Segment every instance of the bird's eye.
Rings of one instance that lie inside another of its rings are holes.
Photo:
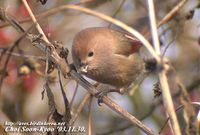
[[[88,57],[92,57],[94,55],[94,51],[93,53],[92,51],[88,53]]]

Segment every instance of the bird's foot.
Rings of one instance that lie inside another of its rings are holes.
[[[97,102],[100,107],[102,102],[103,104],[103,98],[105,95],[106,97],[108,93],[112,92],[116,92],[121,94],[125,93],[120,90],[116,89],[105,89],[107,90],[103,90],[96,93],[95,96],[96,97],[98,98]]]
[[[102,102],[103,104],[103,97],[107,95],[109,92],[108,90],[104,91],[106,90],[102,91],[100,91],[96,93],[95,92],[95,97],[97,97],[97,102],[100,107]]]

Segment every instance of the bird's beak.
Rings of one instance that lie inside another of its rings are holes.
[[[79,69],[80,73],[87,73],[88,71],[88,64],[84,63],[81,63],[80,68]]]

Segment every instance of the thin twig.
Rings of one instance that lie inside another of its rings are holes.
[[[175,15],[176,15],[178,11],[182,8],[187,1],[188,0],[181,0],[180,3],[179,3],[166,15],[165,16],[158,24],[157,26],[158,28],[162,25],[166,23],[171,20],[174,16]]]
[[[18,53],[7,51],[5,51],[5,53],[3,48],[0,48],[0,53],[4,52],[5,54],[14,56],[19,57],[31,58],[41,60],[46,60],[46,58],[42,56],[37,56],[25,54],[22,55]]]
[[[169,86],[167,81],[166,72],[162,71],[163,72],[159,73],[159,76],[162,89],[163,101],[165,105],[166,111],[167,109],[167,114],[169,115],[170,119],[170,121],[172,125],[173,130],[172,130],[174,134],[179,135],[181,135],[181,133],[177,118],[175,112],[171,96]]]
[[[172,43],[176,40],[178,36],[178,32],[176,32],[174,37],[166,46],[162,54],[162,56],[165,56],[165,54],[167,51],[167,50]]]
[[[75,5],[83,5],[89,3],[95,2],[97,0],[85,0],[87,1],[82,1],[78,3],[75,3]],[[40,19],[44,19],[48,16],[50,15],[48,14],[42,14],[44,13],[36,15],[35,14],[35,18]],[[27,17],[27,18],[19,20],[19,22],[20,24],[27,23],[33,20],[29,17]],[[9,24],[11,23],[4,22],[6,23],[1,24],[0,27],[1,28],[7,27],[12,25]]]
[[[26,0],[22,0],[22,1],[26,8],[33,22],[36,23],[36,27],[39,33],[42,34],[42,39],[45,39],[43,40],[49,44],[50,43],[43,31],[39,24],[38,23],[33,13],[28,4]]]
[[[92,109],[91,111],[92,107],[92,102],[93,96],[90,96],[89,107],[88,105],[89,110],[88,115],[88,135],[92,135]]]
[[[161,54],[160,49],[159,39],[158,36],[156,24],[155,13],[154,4],[152,0],[148,0],[149,14],[151,28],[151,32],[153,40],[153,43],[155,51],[157,54],[158,55],[160,55]]]
[[[174,67],[173,70],[176,76],[175,75],[176,82],[180,90],[181,95],[179,99],[180,99],[180,103],[184,106],[184,119],[186,123],[186,127],[185,132],[188,134],[190,134],[192,127],[194,127],[193,123],[192,125],[193,121],[193,120],[195,116],[195,110],[191,104],[192,103],[189,96],[187,91],[185,87],[182,83],[180,79],[177,75],[177,72],[176,74]]]
[[[69,104],[70,108],[71,108],[74,101],[75,97],[77,93],[79,84],[76,82],[75,90],[74,91],[73,96],[70,102],[70,106]]]
[[[116,16],[120,11],[126,0],[122,0],[122,1],[117,9],[112,17],[113,18],[117,17]],[[109,23],[108,27],[110,28],[112,24],[113,23]]]
[[[63,97],[64,102],[65,106],[65,113],[64,118],[66,123],[65,124],[69,125],[69,122],[71,118],[70,105],[65,92],[63,87],[63,83],[62,83],[60,71],[58,71],[59,81],[60,86],[62,95]]]
[[[164,68],[159,74],[160,83],[161,83],[163,99],[165,107],[167,111],[168,116],[169,114],[170,121],[172,125],[172,132],[177,135],[181,135],[181,133],[179,125],[174,108],[174,107],[172,99],[170,92],[169,86],[166,75],[167,71],[167,68],[163,64]],[[161,54],[160,49],[160,44],[159,42],[157,30],[156,23],[155,15],[154,6],[153,0],[148,0],[149,12],[150,19],[151,25],[151,29],[153,41],[156,53],[159,55]]]
[[[159,132],[159,134],[161,134],[164,128],[169,120],[169,118],[168,116],[165,122],[161,128]],[[198,102],[192,102],[189,104],[199,106],[200,108],[200,103]],[[185,105],[180,105],[180,106],[176,108],[176,112],[183,108],[184,106]]]
[[[130,122],[138,127],[142,130],[147,134],[152,135],[157,135],[157,133],[155,133],[152,129],[147,127],[143,124],[142,123],[142,122],[137,119],[132,115],[125,110],[117,104],[115,103],[110,99],[106,96],[103,98],[104,104],[105,104],[109,107],[114,109],[111,110],[115,110],[114,111],[119,113],[120,114],[124,116],[122,117],[126,117],[124,118],[130,121]]]
[[[70,124],[72,127],[74,123],[77,119],[80,113],[89,100],[90,96],[90,93],[87,93],[84,97],[84,98],[81,102],[78,108],[76,113],[74,115],[71,120]]]
[[[1,92],[1,88],[3,84],[4,78],[6,77],[7,73],[7,71],[6,70],[11,57],[11,55],[8,55],[5,60],[4,65],[3,63],[3,68],[2,69],[4,70],[0,77],[0,90]],[[24,37],[25,37],[27,33],[31,28],[29,30],[19,37],[9,49],[9,53],[10,51],[12,53],[17,46],[19,46],[19,44]]]
[[[93,2],[97,1],[95,0],[83,0],[79,2],[74,5],[81,5]]]
[[[163,19],[160,21],[159,22],[157,25],[157,28],[159,28],[163,25],[171,20],[178,12],[184,5],[187,0],[182,0],[181,2],[177,4],[174,8],[167,13],[167,15],[165,15]],[[147,36],[149,39],[150,36],[150,32],[148,32],[144,34],[146,38]]]

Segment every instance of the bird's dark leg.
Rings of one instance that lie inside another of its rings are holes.
[[[116,92],[120,94],[122,94],[126,91],[119,89],[104,89],[100,91],[95,94],[95,98],[96,96],[98,98],[97,102],[100,107],[101,105],[101,104],[103,101],[103,97],[107,95],[108,93],[112,92]]]

